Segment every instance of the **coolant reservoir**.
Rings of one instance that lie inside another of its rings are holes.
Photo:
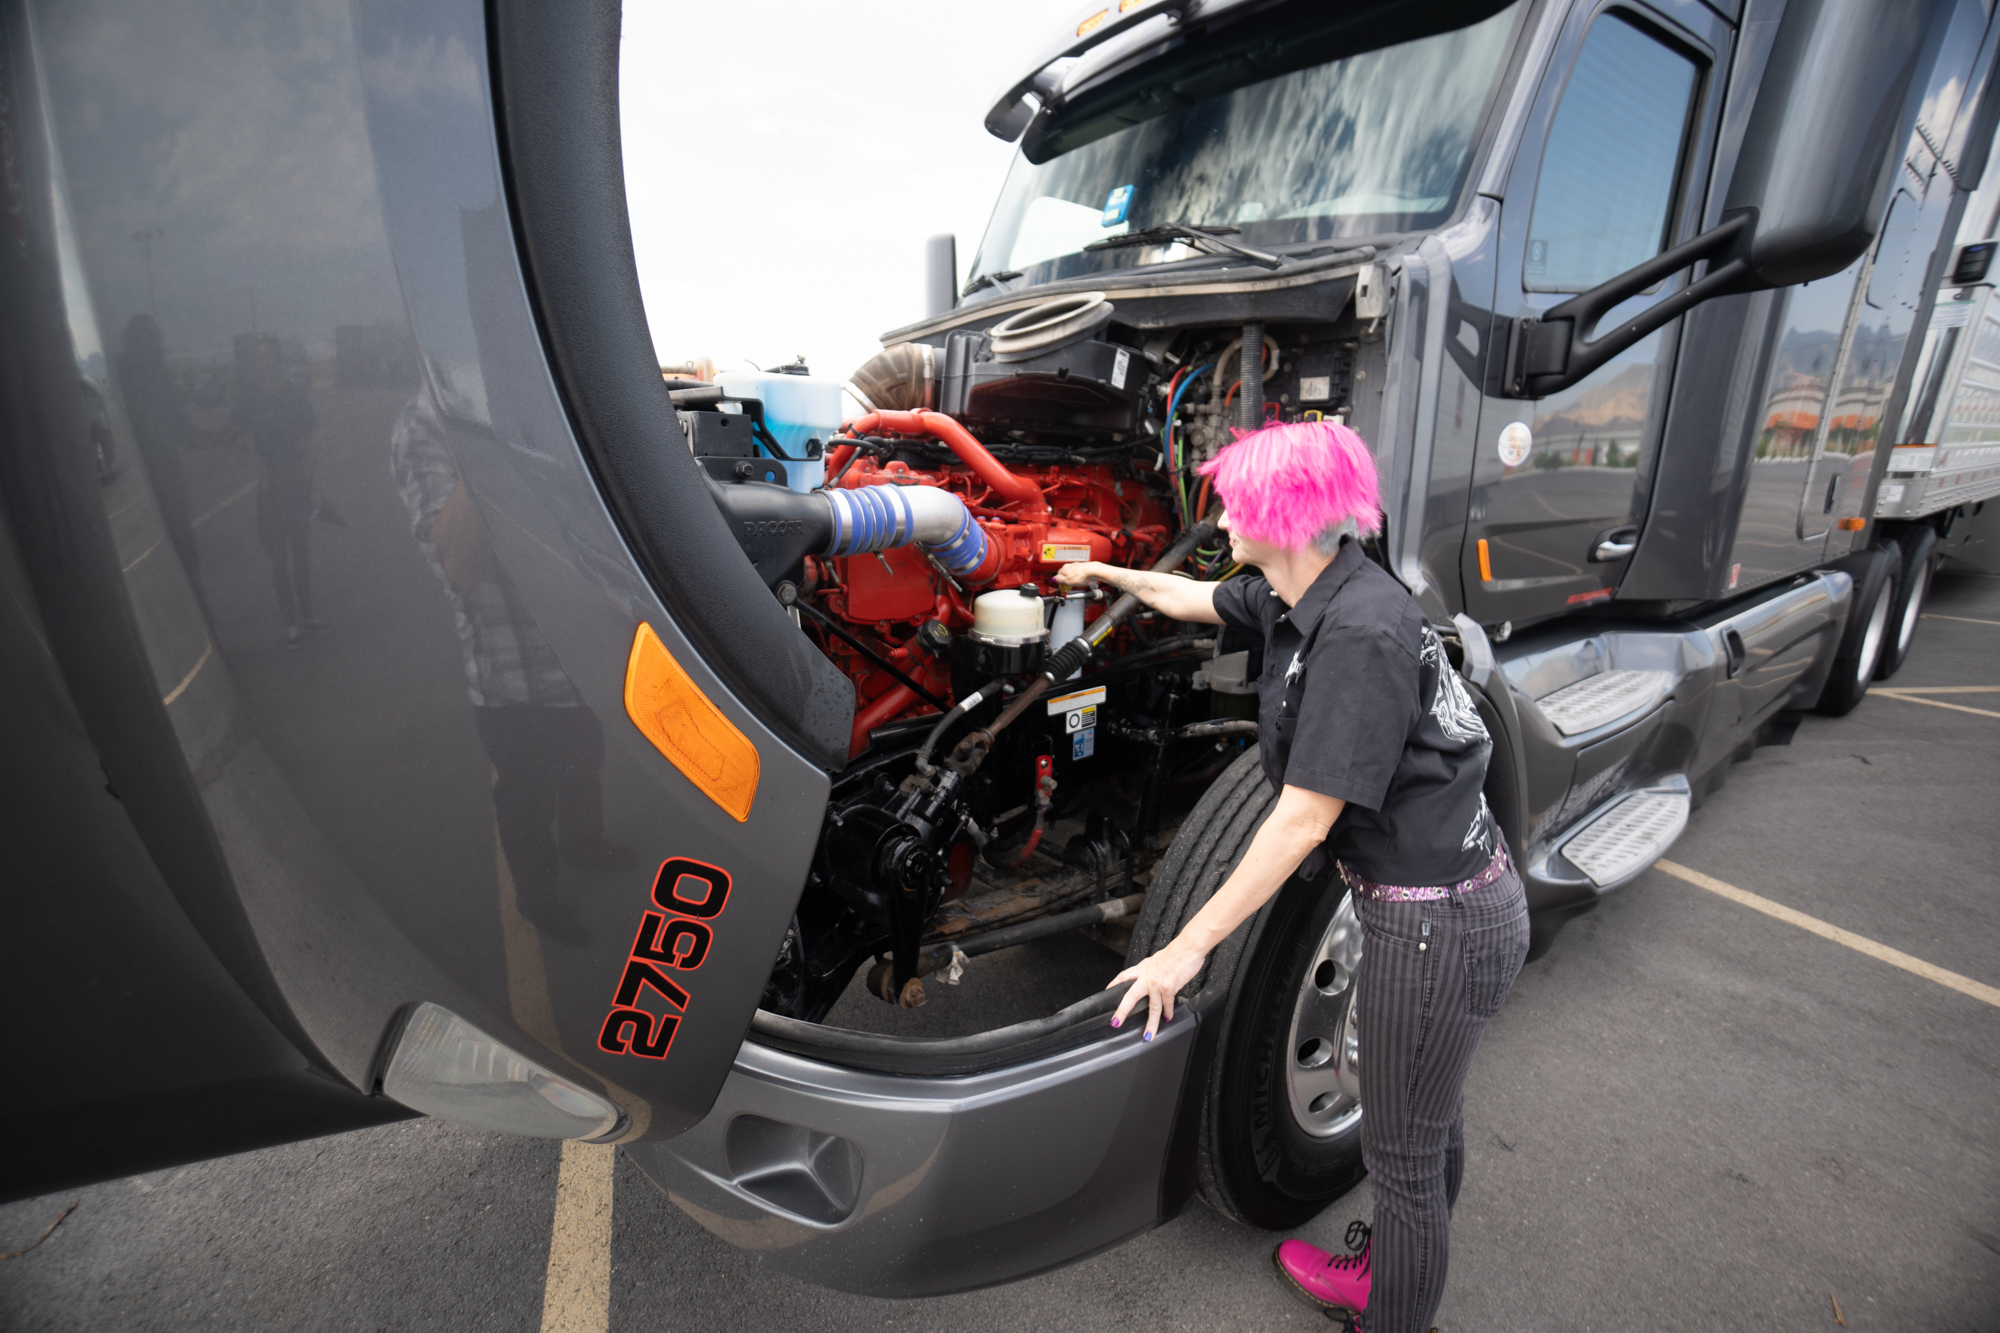
[[[814,490],[824,479],[823,459],[805,459],[808,440],[819,440],[822,454],[840,428],[842,417],[841,386],[837,381],[801,374],[755,371],[728,371],[716,375],[714,383],[736,396],[759,399],[763,406],[766,425],[788,458],[785,464],[791,488],[800,491]]]
[[[981,593],[975,600],[972,637],[982,642],[1004,646],[1021,645],[1041,638],[1047,633],[1043,624],[1043,603],[1039,596],[1014,590]]]

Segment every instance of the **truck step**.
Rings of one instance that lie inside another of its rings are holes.
[[[1619,669],[1602,672],[1564,687],[1536,701],[1536,706],[1556,729],[1567,736],[1588,732],[1655,703],[1671,689],[1675,679],[1670,671]]]
[[[1683,788],[1653,788],[1629,793],[1559,846],[1561,856],[1580,871],[1600,890],[1611,888],[1631,878],[1661,856],[1683,831],[1691,809],[1691,794]]]

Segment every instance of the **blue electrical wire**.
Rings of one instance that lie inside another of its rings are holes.
[[[1169,455],[1173,460],[1176,473],[1180,467],[1180,459],[1173,449],[1173,436],[1175,415],[1179,404],[1192,385],[1215,366],[1213,362],[1191,371],[1180,383],[1171,399],[1166,417]],[[1179,515],[1184,524],[1189,521],[1189,515],[1184,512]]]
[[[1170,403],[1166,418],[1170,431],[1180,402],[1194,383],[1206,372],[1214,368],[1213,362],[1193,370],[1179,385]]]

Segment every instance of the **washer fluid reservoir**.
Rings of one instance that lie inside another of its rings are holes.
[[[840,428],[842,415],[840,382],[789,371],[731,371],[718,374],[713,382],[735,396],[760,399],[767,427],[787,456],[785,463],[790,488],[802,492],[816,489],[824,480],[823,452]],[[809,441],[818,441],[813,458],[806,458]]]

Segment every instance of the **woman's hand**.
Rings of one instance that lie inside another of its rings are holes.
[[[1150,1010],[1143,1040],[1151,1041],[1162,1023],[1171,1020],[1176,994],[1198,975],[1206,956],[1177,939],[1164,948],[1121,972],[1107,985],[1107,989],[1128,981],[1133,982],[1111,1019],[1111,1026],[1117,1029],[1142,1000],[1149,1002]]]
[[[1095,580],[1136,597],[1147,606],[1175,620],[1203,624],[1221,624],[1221,618],[1214,608],[1216,584],[1200,582],[1188,577],[1123,568],[1096,561],[1083,561],[1062,565],[1053,579],[1064,590],[1075,590]]]
[[[1102,578],[1110,571],[1110,567],[1094,561],[1066,563],[1057,570],[1054,579],[1058,586],[1068,590],[1073,590],[1085,586],[1090,580]]]
[[[1208,953],[1269,900],[1296,870],[1307,854],[1324,840],[1344,809],[1345,801],[1287,784],[1240,862],[1214,894],[1165,948],[1118,974],[1107,987],[1132,982],[1110,1024],[1117,1028],[1143,999],[1151,1005],[1145,1040],[1151,1040],[1161,1023],[1171,1020],[1175,996],[1197,976]]]

